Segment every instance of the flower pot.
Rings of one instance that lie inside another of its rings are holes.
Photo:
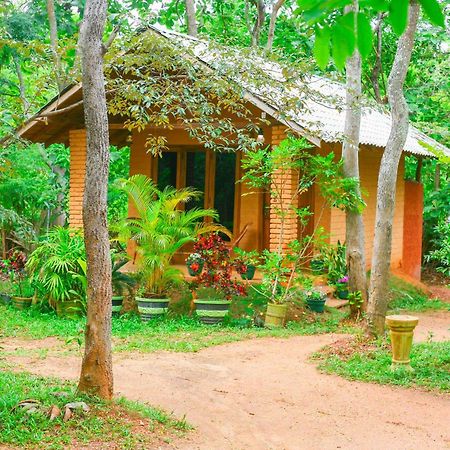
[[[188,268],[188,272],[190,276],[197,276],[202,272],[204,264],[204,261],[200,261],[202,262],[186,264],[187,268]]]
[[[386,324],[390,330],[392,353],[392,364],[391,368],[394,369],[402,367],[408,370],[413,370],[410,365],[410,354],[412,343],[414,330],[418,322],[418,318],[413,316],[405,315],[391,315],[386,317]]]
[[[340,299],[347,299],[348,297],[349,292],[347,288],[342,289],[341,287],[341,289],[337,289],[335,292],[335,296]]]
[[[57,316],[61,317],[72,318],[80,317],[83,313],[84,309],[82,302],[79,300],[68,300],[64,301],[56,302],[56,310]]]
[[[226,300],[199,299],[195,300],[194,301],[197,315],[202,323],[207,324],[215,324],[222,323],[229,310],[231,302]]]
[[[142,321],[148,321],[154,318],[161,317],[166,314],[168,309],[168,305],[170,300],[166,298],[155,298],[135,297],[138,304],[138,308]]]
[[[326,300],[326,298],[319,299],[311,298],[307,298],[306,301],[308,306],[310,310],[319,313],[323,313]]]
[[[247,267],[247,271],[244,273],[242,273],[240,274],[242,279],[247,280],[252,280],[254,277],[256,269],[256,266],[250,264],[245,267]]]
[[[283,327],[285,322],[287,311],[287,304],[280,304],[268,303],[267,307],[265,319],[265,326],[270,327]]]
[[[322,274],[324,271],[324,261],[320,259],[312,259],[310,262],[310,267],[313,274],[318,275]]]
[[[112,314],[119,314],[121,310],[123,302],[124,297],[122,296],[117,296],[113,295],[112,298]]]
[[[10,305],[12,300],[11,301],[11,296],[7,294],[2,293],[1,295],[0,293],[0,303],[4,304],[5,305]]]
[[[28,297],[12,296],[12,304],[15,309],[22,310],[26,309],[30,307],[32,302],[32,297]]]

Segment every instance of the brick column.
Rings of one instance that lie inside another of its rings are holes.
[[[270,201],[270,235],[269,250],[276,251],[279,249],[281,233],[281,246],[284,251],[287,247],[287,244],[298,237],[298,219],[291,207],[297,207],[298,197],[294,195],[297,190],[298,180],[298,176],[296,172],[291,170],[280,170],[274,175],[272,185],[272,191],[277,191],[279,195],[272,195]],[[286,138],[286,127],[282,126],[274,126],[272,129],[272,146],[278,145],[282,140]],[[282,231],[282,221],[278,212],[281,206],[286,213],[284,220],[284,226]]]
[[[82,228],[83,224],[82,215],[82,207],[84,190],[86,167],[86,131],[84,130],[70,130],[69,133],[70,157],[70,177],[69,200],[69,223],[71,227],[78,228]]]

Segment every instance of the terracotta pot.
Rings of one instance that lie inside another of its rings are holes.
[[[415,326],[418,324],[418,318],[413,316],[405,315],[391,315],[386,317],[386,324],[390,331],[392,351],[393,356],[392,359],[392,364],[391,368],[394,369],[402,367],[408,370],[413,370],[410,365],[410,354]]]
[[[218,324],[223,322],[224,318],[228,313],[230,306],[231,302],[226,300],[199,299],[193,301],[194,302],[197,315],[202,323],[207,324]]]
[[[268,303],[267,307],[265,319],[265,326],[270,327],[284,327],[287,311],[287,304],[280,304]]]
[[[166,298],[152,298],[136,297],[138,308],[142,321],[148,321],[152,319],[164,316],[167,312],[170,299]]]

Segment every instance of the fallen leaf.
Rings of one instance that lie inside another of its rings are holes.
[[[72,403],[67,403],[64,408],[68,408],[73,411],[74,410],[81,409],[85,412],[89,412],[90,411],[90,407],[84,402],[70,402]]]
[[[56,405],[52,405],[48,412],[50,422],[51,421],[55,420],[61,413],[61,410]]]
[[[70,408],[66,407],[65,410],[64,414],[63,421],[66,422],[72,417],[72,412]]]

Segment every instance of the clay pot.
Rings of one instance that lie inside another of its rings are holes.
[[[390,331],[392,350],[393,357],[392,358],[392,364],[391,368],[394,369],[402,367],[408,370],[412,370],[410,363],[410,354],[413,338],[413,333],[415,328],[418,323],[418,318],[413,316],[405,315],[391,315],[386,317],[386,324]]]
[[[280,304],[268,303],[266,312],[265,321],[265,326],[270,327],[283,327],[285,322],[287,311],[287,304]]]
[[[28,297],[12,296],[12,304],[15,309],[22,310],[26,309],[30,307],[32,303],[32,297]]]

